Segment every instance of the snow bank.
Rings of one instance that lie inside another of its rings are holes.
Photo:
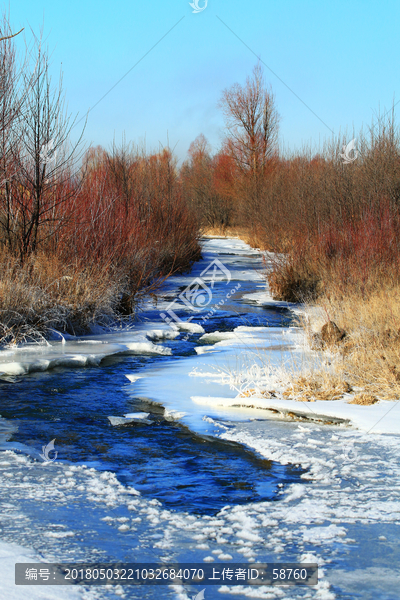
[[[382,400],[371,406],[365,406],[347,403],[351,396],[349,395],[344,399],[329,401],[318,401],[311,403],[292,400],[259,397],[255,396],[229,398],[192,396],[191,400],[197,404],[211,407],[234,408],[240,407],[249,409],[270,410],[277,412],[282,418],[303,418],[307,420],[316,422],[335,423],[351,426],[362,431],[374,433],[395,434],[400,435],[400,402],[384,401]]]
[[[298,328],[260,327],[238,326],[231,332],[215,332],[203,335],[200,340],[209,344],[195,347],[195,351],[199,355],[221,351],[227,352],[231,354],[237,349],[243,349],[255,355],[264,356],[266,350],[277,351],[289,353],[290,350],[304,350],[304,334],[302,330]]]
[[[172,355],[172,349],[153,344],[152,342],[127,342],[126,345],[127,349],[120,352],[123,354],[156,355]]]
[[[266,290],[243,295],[242,300],[246,303],[251,304],[255,304],[259,306],[269,307],[267,306],[275,307],[279,307],[291,309],[295,308],[297,306],[296,304],[284,301],[280,301],[274,300],[272,296],[267,289]]]
[[[214,331],[216,332],[207,333],[198,338],[202,341],[209,343],[215,343],[223,340],[227,340],[232,339],[236,337],[236,334],[233,332],[226,332]]]
[[[204,328],[200,325],[195,323],[189,322],[180,321],[173,325],[179,329],[179,331],[184,331],[194,333],[203,333],[205,332]]]

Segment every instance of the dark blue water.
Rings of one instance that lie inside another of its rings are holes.
[[[99,368],[89,368],[82,370],[59,370],[31,375],[12,383],[2,385],[1,415],[18,425],[18,430],[10,440],[41,450],[43,444],[56,437],[58,459],[76,463],[84,463],[97,469],[114,471],[121,482],[131,485],[146,496],[160,500],[166,507],[198,513],[214,514],[227,504],[238,504],[274,498],[278,483],[296,481],[301,473],[293,467],[285,467],[258,457],[240,445],[194,434],[177,422],[166,421],[162,415],[163,409],[142,400],[133,401],[123,389],[126,380],[123,374],[131,373],[147,361],[154,365],[155,359],[131,358],[111,359]],[[152,424],[113,427],[107,417],[137,411],[150,412]]]
[[[195,354],[194,347],[199,345],[200,334],[190,335],[183,333],[177,339],[162,344],[171,347],[174,356],[124,356],[107,358],[100,366],[74,370],[62,368],[0,382],[0,415],[19,426],[10,441],[41,451],[42,446],[55,437],[59,460],[92,466],[99,470],[113,471],[122,483],[131,485],[145,496],[158,499],[165,507],[200,514],[215,514],[225,505],[241,504],[275,498],[278,484],[298,481],[302,471],[292,466],[284,466],[261,458],[240,445],[193,433],[180,423],[164,420],[162,407],[138,398],[132,398],[125,374],[142,373],[145,368],[180,360]],[[206,331],[231,331],[239,325],[284,327],[290,324],[291,318],[287,309],[277,308],[266,309],[241,302],[242,293],[254,291],[254,281],[243,281],[241,289],[211,318],[202,325]],[[107,417],[138,411],[150,412],[151,423],[113,427]],[[157,318],[156,310],[139,314],[140,321]],[[225,292],[222,284],[214,290],[214,302]],[[239,264],[240,269],[247,265],[243,260]]]

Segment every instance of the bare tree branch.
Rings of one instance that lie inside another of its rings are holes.
[[[252,77],[248,77],[245,86],[235,84],[230,88],[224,91],[220,102],[226,121],[230,151],[236,162],[243,170],[252,172],[255,177],[264,171],[266,162],[276,151],[279,116],[275,107],[275,101],[273,93],[265,85],[262,68],[259,64],[254,67]]]
[[[24,29],[23,27],[20,31],[14,34],[0,38],[0,42],[1,41],[13,38],[21,33]]]

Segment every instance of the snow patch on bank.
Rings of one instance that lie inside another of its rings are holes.
[[[174,339],[180,335],[179,331],[175,331],[170,328],[166,329],[159,329],[151,330],[146,333],[146,337],[150,340],[154,342],[165,340],[170,340]]]
[[[104,358],[114,355],[160,355],[169,356],[173,354],[171,349],[154,343],[146,338],[144,334],[131,332],[124,335],[105,334],[101,339],[84,339],[62,342],[54,342],[43,345],[25,345],[18,348],[0,350],[0,374],[6,375],[21,376],[29,373],[45,371],[58,367],[71,368],[81,368],[91,366],[98,366]]]
[[[371,406],[365,406],[347,403],[352,396],[348,395],[346,400],[318,401],[311,403],[292,400],[263,398],[253,395],[248,397],[238,396],[234,398],[191,396],[192,401],[197,404],[210,407],[258,409],[278,413],[281,418],[302,418],[312,421],[326,422],[330,424],[336,421],[345,425],[350,425],[364,432],[400,435],[400,403],[382,400],[378,403]]]
[[[268,291],[268,287],[263,291],[261,291],[243,295],[242,300],[246,303],[251,304],[255,304],[259,306],[268,307],[279,307],[291,309],[291,310],[298,306],[297,304],[283,301],[274,300],[272,294]]]

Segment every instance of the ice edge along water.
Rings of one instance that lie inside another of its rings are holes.
[[[100,473],[93,469],[60,464],[47,466],[10,451],[3,452],[4,459],[0,465],[1,485],[18,486],[33,501],[50,501],[54,495],[61,504],[77,501],[77,493],[94,507],[114,535],[130,535],[151,544],[162,560],[188,558],[208,562],[218,560],[282,560],[317,561],[321,567],[321,581],[317,588],[304,590],[283,588],[239,589],[223,585],[207,591],[207,598],[223,597],[232,593],[236,597],[333,599],[362,597],[394,600],[400,585],[398,572],[377,559],[380,547],[383,553],[390,543],[392,567],[399,559],[398,524],[400,509],[399,476],[400,452],[397,435],[373,435],[349,428],[260,420],[260,410],[248,408],[241,410],[218,406],[220,395],[212,394],[206,399],[210,404],[210,411],[206,417],[219,437],[245,444],[267,458],[285,464],[299,464],[308,469],[304,484],[293,484],[282,490],[280,502],[264,502],[224,508],[216,517],[200,517],[166,510],[156,501],[149,501],[124,488],[111,473]],[[189,358],[185,374],[190,379],[207,381],[229,391],[221,402],[234,402],[239,393],[229,390],[229,373],[220,373],[215,368],[217,358],[228,363],[253,342],[257,352],[264,347],[275,358],[283,359],[288,351],[302,355],[301,331],[294,330],[283,333],[268,331],[235,331],[235,339],[223,336],[213,346],[213,354]],[[151,379],[157,380],[157,368],[152,374],[133,375],[133,394],[136,387],[151,392]],[[32,588],[16,590],[11,581],[3,589],[7,598],[33,598]],[[164,596],[186,599],[192,595],[186,589],[165,590]],[[264,399],[252,397],[240,400],[265,410]],[[249,253],[249,248],[235,241],[231,248],[226,241],[222,248]],[[22,549],[8,547],[9,557],[29,552]],[[165,409],[176,414],[178,405],[171,399]],[[348,407],[365,415],[374,407]],[[57,589],[39,597],[62,598]],[[79,593],[93,599],[98,592],[91,590]],[[75,590],[66,587],[66,597],[74,597]],[[188,404],[185,411],[195,410],[196,404]],[[121,590],[109,590],[107,598],[113,593],[124,594]],[[74,539],[76,532],[60,531]],[[369,553],[373,541],[375,561]],[[125,511],[123,516],[115,517],[116,510]],[[255,414],[255,420],[242,418]],[[237,411],[242,415],[235,422]],[[268,406],[274,409],[275,400]],[[265,303],[272,300],[266,295]]]

